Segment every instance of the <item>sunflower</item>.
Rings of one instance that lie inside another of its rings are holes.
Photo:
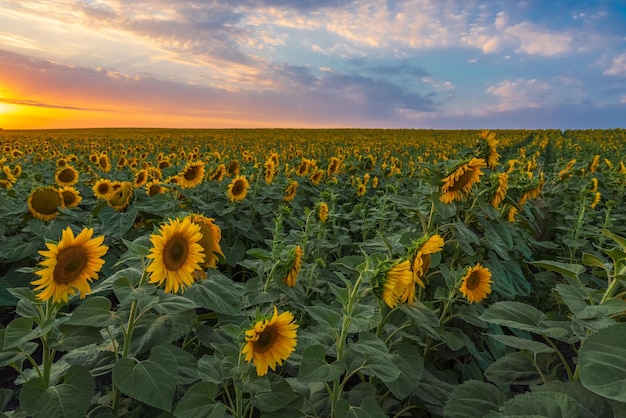
[[[358,182],[357,191],[357,196],[361,197],[362,196],[366,193],[367,189],[366,185],[362,182],[360,181]]]
[[[135,188],[139,188],[143,186],[147,183],[148,179],[148,170],[146,169],[141,169],[136,173],[134,181],[134,186]]]
[[[492,283],[490,270],[479,263],[472,267],[470,267],[462,280],[460,291],[465,298],[471,303],[477,302],[478,303],[485,299],[492,291],[491,286]]]
[[[378,279],[375,285],[375,291],[390,308],[395,308],[408,287],[412,285],[413,281],[410,263],[409,260],[404,260],[388,265],[386,270],[380,272]]]
[[[120,212],[126,209],[129,205],[132,199],[133,195],[133,185],[130,181],[121,182],[119,187],[115,190],[108,196],[107,201],[108,205],[112,207],[115,211]]]
[[[146,184],[145,187],[148,195],[152,197],[160,193],[165,193],[167,190],[167,188],[163,186],[159,180],[154,180]]]
[[[232,180],[228,187],[227,194],[229,200],[235,202],[243,200],[246,197],[249,186],[248,181],[244,175],[239,175]]]
[[[517,208],[513,206],[511,206],[508,211],[507,214],[507,221],[513,223],[515,220],[516,216],[518,213],[519,212]]]
[[[328,218],[329,210],[327,203],[323,202],[321,202],[318,206],[318,213],[317,211],[318,219],[322,222],[326,222]]]
[[[297,181],[294,180],[289,183],[284,192],[283,201],[290,201],[294,199],[299,185]]]
[[[416,284],[425,289],[424,281],[427,272],[430,267],[431,259],[432,254],[442,251],[444,240],[440,235],[435,234],[429,237],[427,236],[415,242],[409,250],[409,255],[411,275],[413,280],[413,284],[407,287],[401,298],[401,302],[408,303],[413,303],[415,299]]]
[[[274,178],[276,167],[274,163],[274,159],[268,158],[264,164],[263,168],[264,178],[265,181],[268,185],[272,183]]]
[[[339,172],[341,161],[339,158],[335,157],[331,157],[327,169],[327,176],[331,176]]]
[[[158,163],[158,168],[159,170],[163,170],[169,168],[171,165],[168,159],[164,159]]]
[[[49,221],[55,218],[58,214],[58,207],[64,207],[64,200],[62,194],[57,188],[50,186],[40,187],[32,191],[28,199],[28,205],[30,213],[36,218],[45,221]]]
[[[448,204],[454,201],[465,201],[469,192],[474,184],[479,181],[480,177],[484,173],[480,170],[488,165],[483,158],[473,158],[468,162],[463,164],[454,170],[452,173],[442,180],[443,184],[442,189],[443,194],[440,196],[440,200],[444,203]]]
[[[201,266],[205,268],[216,268],[219,260],[225,257],[220,247],[221,233],[219,226],[214,224],[214,219],[203,216],[204,215],[194,214],[191,218],[192,223],[199,226],[202,237],[199,243],[203,249],[204,257],[204,261]]]
[[[494,194],[490,202],[493,208],[498,209],[505,198],[508,190],[508,174],[505,172],[497,175],[497,186],[495,190]]]
[[[179,183],[182,188],[193,188],[202,183],[204,177],[205,169],[203,162],[191,162],[187,163],[183,170],[179,174],[180,179]]]
[[[41,291],[37,296],[38,300],[47,301],[51,299],[55,302],[68,301],[68,297],[79,291],[81,299],[91,292],[89,282],[98,277],[98,273],[105,262],[102,258],[109,248],[103,244],[104,236],[92,238],[93,229],[84,228],[76,238],[73,232],[68,226],[62,233],[62,239],[58,244],[46,243],[48,251],[38,251],[45,259],[39,263],[45,268],[35,272],[40,278],[32,282],[35,287],[34,291]]]
[[[591,209],[595,209],[597,205],[601,202],[601,197],[602,197],[600,192],[596,192],[594,198],[594,199],[590,205]]]
[[[479,134],[480,139],[479,139],[476,151],[476,155],[478,158],[482,158],[486,160],[486,163],[489,168],[494,169],[496,166],[501,155],[496,151],[496,147],[498,142],[495,138],[496,134],[495,132],[491,132],[487,130],[482,130]]]
[[[209,178],[211,180],[215,180],[221,182],[223,179],[225,175],[226,171],[224,164],[220,164],[211,175]]]
[[[71,186],[66,186],[62,188],[61,187],[60,191],[62,195],[65,208],[73,208],[78,206],[82,200],[78,190]]]
[[[105,172],[107,172],[111,170],[111,164],[109,158],[107,154],[103,152],[98,158],[98,165],[101,170]]]
[[[107,179],[102,178],[97,180],[92,188],[94,194],[97,198],[107,200],[109,195],[113,193],[113,182]]]
[[[228,163],[228,164],[226,168],[226,171],[229,176],[238,176],[240,171],[240,165],[238,160],[233,160]]]
[[[71,186],[75,185],[78,181],[79,174],[77,170],[69,164],[67,164],[62,168],[55,172],[55,182],[60,186]]]
[[[325,173],[323,170],[319,169],[315,171],[309,176],[309,178],[310,182],[314,185],[316,186],[320,184],[323,178]]]
[[[242,353],[246,355],[245,360],[248,362],[253,362],[256,368],[257,375],[262,376],[266,375],[268,371],[268,367],[274,371],[277,365],[282,365],[282,362],[288,358],[295,349],[297,342],[297,331],[298,325],[294,323],[294,317],[292,313],[288,311],[284,312],[279,315],[276,307],[274,307],[274,312],[271,320],[263,319],[259,321],[250,329],[245,332],[245,344],[242,349]]]
[[[291,249],[289,256],[289,259],[287,264],[288,270],[282,280],[287,286],[291,287],[295,287],[297,277],[301,269],[302,253],[301,247],[299,245]]]
[[[200,243],[202,235],[200,226],[191,222],[191,218],[187,217],[182,220],[170,219],[168,224],[161,226],[159,235],[153,233],[150,237],[152,247],[147,258],[152,260],[146,270],[150,275],[149,282],[161,285],[165,282],[165,292],[175,293],[188,287],[194,282],[194,272],[201,269],[201,265],[205,259],[204,250]]]

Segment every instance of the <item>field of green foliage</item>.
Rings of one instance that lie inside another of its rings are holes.
[[[0,139],[0,417],[370,417],[626,417],[626,205],[626,130],[294,130],[195,130],[106,129],[100,130],[1,131]]]

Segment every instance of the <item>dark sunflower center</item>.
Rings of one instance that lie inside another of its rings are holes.
[[[64,204],[67,206],[71,206],[75,201],[76,203],[76,196],[71,192],[62,192]]]
[[[476,272],[472,272],[474,273],[471,273],[466,282],[466,288],[469,290],[474,290],[479,286],[481,282],[479,274]]]
[[[60,194],[56,190],[50,189],[46,189],[36,192],[33,196],[32,201],[32,205],[35,210],[39,213],[46,215],[52,214],[56,212],[58,206],[61,206],[62,202]]]
[[[199,166],[194,166],[192,167],[191,167],[185,172],[184,177],[187,180],[193,180],[197,178],[200,168]]]
[[[73,171],[70,169],[65,169],[60,172],[59,176],[59,180],[67,183],[71,182],[75,180],[75,176]]]
[[[146,174],[144,172],[140,172],[137,178],[136,182],[139,184],[145,181],[146,177]]]
[[[98,193],[102,194],[100,195],[105,195],[109,193],[111,189],[108,183],[101,183],[103,184],[99,184],[97,190],[98,188]]]
[[[57,283],[69,283],[79,278],[86,266],[89,258],[86,250],[82,247],[69,247],[61,250],[57,256],[57,264],[55,267],[53,275],[53,280]]]
[[[158,185],[151,185],[149,189],[149,193],[148,193],[151,197],[161,192],[161,187]]]
[[[232,194],[236,196],[241,194],[243,192],[244,186],[243,182],[241,181],[236,181],[232,189]]]
[[[264,353],[269,350],[273,347],[275,342],[278,337],[278,333],[272,326],[268,326],[261,334],[260,332],[259,339],[253,343],[254,347],[254,351],[257,353]]]
[[[469,169],[463,173],[454,183],[450,188],[449,191],[455,191],[463,189],[467,185],[471,183],[473,176],[474,173],[472,169]]]
[[[186,239],[179,235],[173,235],[164,246],[163,255],[163,262],[167,270],[171,271],[175,271],[181,268],[186,262],[188,251],[188,244]]]

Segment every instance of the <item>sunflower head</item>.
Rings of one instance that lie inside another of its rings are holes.
[[[37,298],[43,301],[67,302],[69,296],[79,292],[81,299],[91,292],[89,282],[98,278],[98,274],[104,263],[103,257],[109,248],[103,244],[104,236],[92,238],[93,229],[85,228],[75,237],[73,231],[68,227],[63,231],[61,240],[58,244],[46,243],[48,250],[38,252],[46,258],[39,264],[44,268],[34,273],[41,277],[30,284],[36,286],[34,290],[39,291]]]
[[[288,311],[284,312],[279,315],[276,307],[274,307],[273,316],[269,319],[261,319],[256,322],[253,327],[245,332],[245,343],[242,349],[246,361],[254,363],[256,370],[258,376],[263,376],[267,374],[269,367],[274,371],[277,365],[282,365],[283,361],[287,359],[295,349],[297,342],[297,331],[298,325],[294,323],[295,319],[292,313]]]
[[[60,191],[62,195],[65,208],[73,208],[78,206],[82,200],[78,190],[70,186],[66,186],[62,188],[61,187]]]
[[[55,182],[60,186],[71,186],[75,185],[78,181],[79,173],[75,168],[68,164],[59,169],[55,173]]]
[[[492,291],[491,286],[492,283],[490,270],[479,263],[472,267],[468,268],[466,273],[462,280],[460,290],[463,296],[471,303],[478,303],[485,299]]]
[[[168,189],[162,185],[160,181],[158,180],[153,180],[145,185],[147,193],[150,197],[152,197],[160,193],[165,193]]]
[[[126,209],[129,205],[132,199],[133,195],[133,184],[128,181],[120,183],[120,187],[118,187],[108,196],[107,201],[108,205],[112,207],[115,211],[120,212]]]
[[[100,199],[107,200],[109,196],[113,191],[113,182],[107,179],[97,179],[92,188],[95,196]]]
[[[379,269],[373,281],[373,287],[374,293],[380,297],[386,305],[392,308],[396,307],[409,286],[414,286],[409,260],[394,261],[384,262]]]
[[[192,188],[198,186],[202,182],[204,178],[205,168],[203,162],[189,162],[179,174],[179,183],[182,188]]]
[[[326,202],[320,202],[317,208],[318,210],[317,212],[318,218],[321,222],[325,222],[328,220],[329,208]]]
[[[249,183],[245,176],[239,175],[232,180],[228,187],[227,194],[229,200],[235,202],[241,201],[246,197],[249,186]]]
[[[147,169],[141,169],[136,173],[134,181],[134,186],[135,188],[139,188],[143,186],[147,183],[148,179],[148,174],[149,174]]]
[[[443,179],[442,194],[439,199],[444,203],[448,204],[454,201],[466,201],[468,195],[471,191],[473,185],[478,182],[483,174],[481,170],[487,166],[485,160],[481,158],[472,158],[471,160],[460,165],[450,173],[447,177]]]
[[[193,223],[189,217],[185,217],[182,221],[177,219],[170,219],[168,223],[160,227],[159,234],[151,234],[150,239],[152,247],[147,258],[152,260],[146,269],[150,276],[149,283],[165,284],[165,292],[174,293],[187,288],[195,281],[195,271],[200,270],[205,258],[203,247],[200,243],[202,236],[199,225]]]
[[[288,184],[284,192],[283,201],[289,201],[293,200],[296,194],[299,185],[297,181],[293,180]]]
[[[296,284],[297,277],[301,269],[302,255],[302,250],[299,245],[294,247],[289,251],[285,271],[282,278],[283,283],[290,287],[294,287]]]
[[[28,199],[28,206],[30,212],[34,217],[43,221],[49,221],[55,218],[58,214],[58,207],[64,207],[64,201],[63,196],[57,188],[50,186],[40,187],[32,191]]]
[[[224,261],[225,257],[220,247],[221,233],[219,226],[214,224],[214,219],[203,216],[198,214],[190,215],[192,223],[193,223],[199,226],[202,237],[199,243],[202,246],[205,259],[202,265],[205,268],[216,268],[218,262]]]

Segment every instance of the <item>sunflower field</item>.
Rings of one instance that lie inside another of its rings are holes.
[[[626,417],[626,205],[626,130],[297,130],[202,130],[104,129],[99,130],[0,131],[0,417],[342,417]]]

